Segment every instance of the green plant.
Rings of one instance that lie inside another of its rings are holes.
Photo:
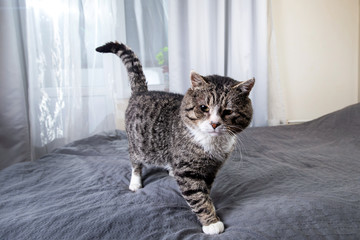
[[[163,48],[158,52],[157,56],[156,54],[156,59],[159,65],[162,66],[163,66],[163,65],[168,63],[168,48],[167,46]]]

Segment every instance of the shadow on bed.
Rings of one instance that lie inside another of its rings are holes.
[[[356,104],[307,123],[289,126],[250,128],[239,135],[240,141],[238,148],[220,171],[215,181],[211,194],[218,212],[226,227],[225,232],[217,236],[204,235],[196,218],[182,197],[175,182],[166,171],[158,168],[144,168],[144,188],[135,193],[129,192],[130,166],[128,157],[126,133],[120,131],[94,136],[71,143],[34,162],[16,164],[0,171],[0,239],[360,239],[360,104]]]

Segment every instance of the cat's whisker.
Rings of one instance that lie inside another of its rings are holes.
[[[244,161],[243,157],[249,155],[248,150],[246,147],[246,144],[243,143],[243,138],[242,140],[243,136],[240,134],[238,134],[237,137],[238,143],[240,147],[241,151],[241,159],[240,163],[239,168],[241,168],[241,166],[244,162]]]
[[[245,153],[246,149],[245,146],[242,141],[240,135],[230,130],[229,129],[228,134],[231,136],[235,137],[235,144],[234,149],[235,151],[239,151],[240,157],[240,161],[244,160],[243,159],[243,150]]]

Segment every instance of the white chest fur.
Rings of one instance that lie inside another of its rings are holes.
[[[202,132],[202,131],[189,128],[189,129],[193,136],[195,141],[199,143],[204,149],[207,152],[211,154],[216,155],[220,153],[230,153],[232,150],[234,146],[236,140],[236,136],[233,136],[226,134],[221,135],[217,136],[211,136],[210,134]]]

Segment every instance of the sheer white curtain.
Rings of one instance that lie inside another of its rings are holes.
[[[100,54],[95,51],[96,47],[110,41],[118,41],[125,42],[135,50],[143,62],[146,75],[151,89],[164,90],[168,89],[167,26],[167,0],[149,0],[145,1],[121,0],[0,0],[1,25],[0,45],[2,54],[0,60],[1,87],[0,104],[1,108],[0,115],[0,153],[2,157],[0,164],[2,168],[17,162],[33,160],[69,142],[101,132],[116,129],[115,119],[118,125],[123,119],[125,106],[121,106],[130,95],[130,89],[125,68],[119,59],[110,54]]]
[[[115,129],[115,94],[114,89],[124,89],[115,87],[114,79],[118,80],[116,84],[123,84],[119,75],[118,59],[100,56],[94,49],[108,41],[117,39],[122,40],[121,30],[119,12],[123,10],[117,1],[83,0],[74,1],[54,0],[26,0],[27,11],[26,16],[26,48],[28,67],[28,82],[30,123],[32,151],[33,159],[38,157],[58,146],[96,133]],[[119,28],[120,33],[116,32]]]
[[[115,40],[126,41],[124,1],[78,0],[0,0],[1,26],[0,45],[2,54],[0,59],[1,87],[0,104],[1,108],[0,123],[0,153],[2,157],[0,163],[0,169],[17,162],[34,160],[57,147],[67,143],[93,134],[115,129],[116,99],[127,95],[129,91],[126,70],[120,67],[119,60],[109,55],[103,56],[95,51],[96,47],[108,41]]]
[[[170,91],[184,93],[189,86],[189,74],[192,69],[203,75],[216,74],[229,76],[240,81],[255,77],[256,83],[251,95],[254,109],[253,126],[264,126],[270,124],[278,124],[285,120],[284,113],[275,108],[273,102],[269,102],[270,98],[277,103],[277,107],[283,103],[276,91],[281,91],[278,79],[274,70],[277,66],[273,62],[269,65],[270,55],[275,58],[273,31],[271,19],[271,2],[264,0],[199,0],[195,1],[185,0],[174,0],[169,2],[169,43]],[[269,93],[269,86],[274,90]]]

